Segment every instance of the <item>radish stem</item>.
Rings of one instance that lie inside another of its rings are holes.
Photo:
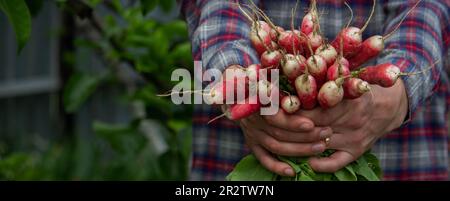
[[[364,26],[361,28],[360,33],[360,34],[364,32],[364,31],[367,27],[370,22],[370,21],[373,16],[375,10],[376,4],[376,0],[373,0],[373,4],[371,12],[368,19],[367,20]]]
[[[400,26],[406,18],[412,11],[413,10],[415,9],[422,0],[418,0],[415,4],[405,15],[400,21],[394,29],[386,35],[384,37],[383,35],[383,40],[386,40],[388,38],[393,35],[393,34]]]

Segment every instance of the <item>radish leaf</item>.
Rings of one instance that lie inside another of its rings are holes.
[[[259,162],[253,155],[249,155],[245,157],[236,165],[236,166],[234,170],[228,175],[226,179],[229,181],[271,181],[273,177],[273,173],[264,168]]]
[[[339,181],[356,181],[357,179],[357,177],[352,167],[350,166],[346,166],[335,173],[333,174],[337,177]]]

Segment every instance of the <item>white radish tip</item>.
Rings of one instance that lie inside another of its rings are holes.
[[[361,42],[362,40],[362,34],[360,32],[361,30],[359,28],[355,27],[349,27],[347,31],[346,29],[346,33],[347,37],[354,39]]]
[[[391,65],[390,67],[386,69],[386,72],[389,77],[394,80],[398,78],[399,77],[401,73],[400,68],[396,67],[398,66]]]
[[[384,49],[384,40],[382,36],[376,35],[377,36],[373,36],[368,39],[371,47],[372,48],[380,51]]]
[[[358,85],[358,89],[360,93],[364,93],[370,91],[371,89],[371,88],[368,82],[364,81],[360,82]]]
[[[296,96],[290,95],[292,96],[287,96],[282,99],[282,106],[283,110],[290,114],[291,114],[299,110],[300,108],[300,101],[298,97]]]

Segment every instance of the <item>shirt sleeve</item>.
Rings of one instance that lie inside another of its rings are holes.
[[[248,37],[250,30],[249,22],[240,11],[236,4],[237,1],[211,0],[183,0],[181,8],[184,16],[188,24],[189,35],[192,42],[192,48],[194,60],[202,62],[203,69],[217,69],[222,70],[231,65],[236,64],[247,66],[254,63],[260,63],[257,54],[253,48]]]
[[[390,62],[400,67],[404,73],[424,72],[414,75],[400,77],[404,82],[406,91],[408,98],[409,110],[404,123],[410,122],[409,121],[420,104],[430,97],[436,89],[441,74],[446,72],[443,67],[446,52],[448,51],[449,27],[449,1],[423,0],[405,19],[398,29],[394,32],[392,36],[385,41],[385,50],[382,56],[378,57],[377,64]],[[390,0],[385,5],[385,10],[388,14],[387,25],[384,30],[385,35],[391,32],[417,1],[412,1]],[[437,63],[433,66],[436,61]]]

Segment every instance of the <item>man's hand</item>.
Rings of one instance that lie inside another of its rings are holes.
[[[375,141],[387,133],[401,126],[407,113],[408,107],[407,97],[403,83],[400,78],[393,87],[387,88],[382,88],[378,86],[372,86],[371,93],[367,93],[358,99],[352,100],[346,100],[331,109],[324,110],[320,108],[309,111],[300,111],[297,115],[311,119],[317,126],[327,126],[331,127],[334,133],[330,138],[327,148],[337,150],[334,154],[327,158],[311,158],[309,162],[313,169],[320,172],[335,172],[347,165],[359,157],[375,143]]]
[[[287,156],[301,156],[314,155],[323,152],[326,148],[325,144],[323,140],[331,136],[332,130],[327,127],[323,128],[315,127],[312,121],[298,115],[287,115],[280,109],[276,115],[268,116],[263,116],[255,114],[248,118],[241,120],[239,123],[244,133],[247,144],[261,164],[271,171],[283,176],[295,176],[293,169],[287,164],[278,160],[273,154]]]

